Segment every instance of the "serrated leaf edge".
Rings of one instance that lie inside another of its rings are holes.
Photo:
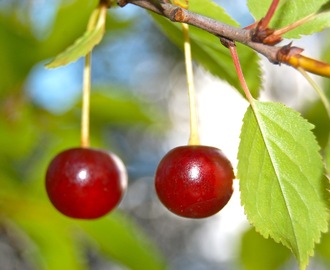
[[[300,260],[300,256],[299,254],[299,258],[297,258],[299,265],[300,270],[302,270],[306,269],[309,260],[308,256],[313,256],[314,254],[315,245],[320,242],[321,238],[321,234],[327,232],[328,228],[327,224],[322,224],[325,226],[320,226],[318,229],[317,236],[316,234],[313,238],[313,242],[311,251],[307,254],[307,259],[303,261]],[[264,135],[264,134],[260,125],[260,120],[257,115],[258,115],[256,105],[255,107],[255,102],[264,103],[266,103],[255,100],[253,100],[250,107],[256,120],[258,128],[259,128],[262,135],[262,138],[267,149],[267,153],[270,153],[269,149],[268,151],[268,146],[265,140]],[[274,239],[271,235],[270,231],[269,230],[261,232],[257,227],[254,226],[254,222],[249,220],[250,224],[253,225],[256,231],[257,232],[265,238],[268,239],[269,237],[273,239],[276,243],[280,243],[286,247],[294,253],[291,247],[286,244],[280,239]],[[303,118],[299,112],[293,110],[293,112],[309,125],[309,130],[313,136],[313,137],[316,142],[316,138],[315,136],[311,130],[312,130],[314,126],[310,123],[304,118]],[[272,165],[274,172],[278,175],[277,171],[274,167],[272,161]],[[284,104],[278,103],[277,104],[287,108]],[[244,211],[247,217],[249,216],[244,208]],[[280,186],[282,196],[284,197],[283,195],[282,189]],[[296,235],[294,235],[294,238],[297,244],[296,238]],[[322,157],[319,152],[320,159],[322,160]],[[329,218],[329,212],[328,214],[327,221]],[[289,223],[293,226],[292,222]],[[320,149],[320,147],[319,146],[318,153]],[[243,202],[242,205],[245,208]],[[284,205],[287,207],[287,204]],[[290,213],[289,211],[288,209],[288,213]],[[284,199],[286,202],[285,197]],[[272,102],[267,102],[270,103]]]

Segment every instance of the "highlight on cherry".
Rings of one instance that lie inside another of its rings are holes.
[[[46,190],[51,202],[59,212],[71,218],[88,219],[94,219],[104,216],[117,207],[124,195],[127,185],[127,174],[123,163],[117,156],[109,152],[96,149],[79,147],[66,150],[56,155],[49,165],[46,174]]]
[[[231,197],[233,192],[233,185],[234,173],[230,162],[219,149],[210,146],[192,145],[187,145],[174,148],[165,155],[160,162],[156,171],[155,178],[155,186],[157,194],[161,202],[172,212],[180,216],[190,218],[203,218],[211,216],[217,213],[227,204]]]

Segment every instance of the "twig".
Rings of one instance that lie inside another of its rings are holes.
[[[257,52],[265,56],[271,63],[276,64],[283,63],[297,68],[296,61],[298,57],[303,60],[308,59],[310,64],[314,59],[308,58],[299,54],[292,56],[292,51],[288,51],[288,55],[282,54],[291,44],[283,46],[273,46],[282,38],[279,36],[275,36],[275,42],[270,42],[269,44],[265,44],[253,38],[254,29],[239,28],[232,26],[223,23],[205,16],[192,12],[181,7],[172,4],[167,0],[117,0],[118,5],[122,7],[129,3],[151,11],[163,16],[174,22],[186,23],[206,31],[220,38],[225,38],[245,45]],[[324,77],[329,77],[330,65],[322,62],[322,69],[323,70],[313,69],[314,70],[304,69]],[[270,20],[277,6],[278,1],[274,0],[269,11],[267,20]],[[315,60],[314,63],[321,63],[320,61]]]
[[[164,1],[142,0],[118,0],[117,2],[119,6],[123,7],[127,4],[132,4],[151,11],[163,16],[174,22],[186,23],[204,30],[218,37],[223,37],[244,44],[263,55],[271,62],[278,65],[277,53],[282,48],[268,45],[252,41],[251,36],[251,31],[247,29],[243,29],[228,25],[218,21],[182,8]]]

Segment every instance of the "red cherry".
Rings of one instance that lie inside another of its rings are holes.
[[[121,200],[126,189],[127,183],[127,174],[124,166],[122,162],[118,157],[111,153],[99,150],[87,148],[72,148],[64,151],[58,154],[50,163],[46,174],[46,190],[50,200],[56,209],[65,215],[73,218],[90,219],[98,218],[106,214],[117,206]]]
[[[189,145],[187,146],[181,146],[173,149],[164,156],[157,168],[155,179],[155,186],[157,194],[161,202],[172,212],[180,216],[191,218],[203,218],[213,215],[222,209],[227,203],[231,197],[233,190],[232,186],[234,177],[233,169],[230,162],[219,149],[213,147],[197,145]]]

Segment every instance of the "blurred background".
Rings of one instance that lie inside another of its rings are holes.
[[[146,11],[132,5],[108,10],[107,31],[103,41],[93,51],[91,113],[91,146],[115,152],[126,164],[129,175],[128,191],[118,210],[96,221],[82,221],[69,219],[54,210],[47,198],[44,187],[44,176],[48,163],[59,151],[80,145],[80,115],[83,60],[55,69],[45,69],[44,65],[53,57],[71,44],[84,32],[90,13],[97,4],[97,0],[0,0],[0,270],[87,269],[95,270],[116,269],[231,270],[298,269],[290,252],[280,245],[262,238],[249,226],[240,203],[237,180],[235,180],[235,191],[229,203],[218,215],[202,220],[185,219],[173,215],[160,204],[154,192],[153,175],[160,160],[172,147],[187,144],[189,133],[189,111],[182,51],[168,39]],[[202,144],[221,148],[235,167],[242,119],[248,104],[234,86],[207,71],[204,67],[195,62],[195,78]],[[325,111],[314,91],[297,72],[286,66],[274,66],[261,57],[262,76],[255,74],[251,81],[260,81],[260,99],[265,100],[280,101],[298,110],[316,126],[315,133],[321,146],[325,147],[329,137],[330,125]],[[294,41],[294,45],[305,48],[305,55],[330,62],[329,31]],[[217,0],[242,27],[254,21],[243,0]],[[330,268],[330,235],[325,234],[308,269],[323,270]],[[330,99],[330,82],[315,76],[315,80],[323,87]],[[226,75],[225,68],[219,71]]]

